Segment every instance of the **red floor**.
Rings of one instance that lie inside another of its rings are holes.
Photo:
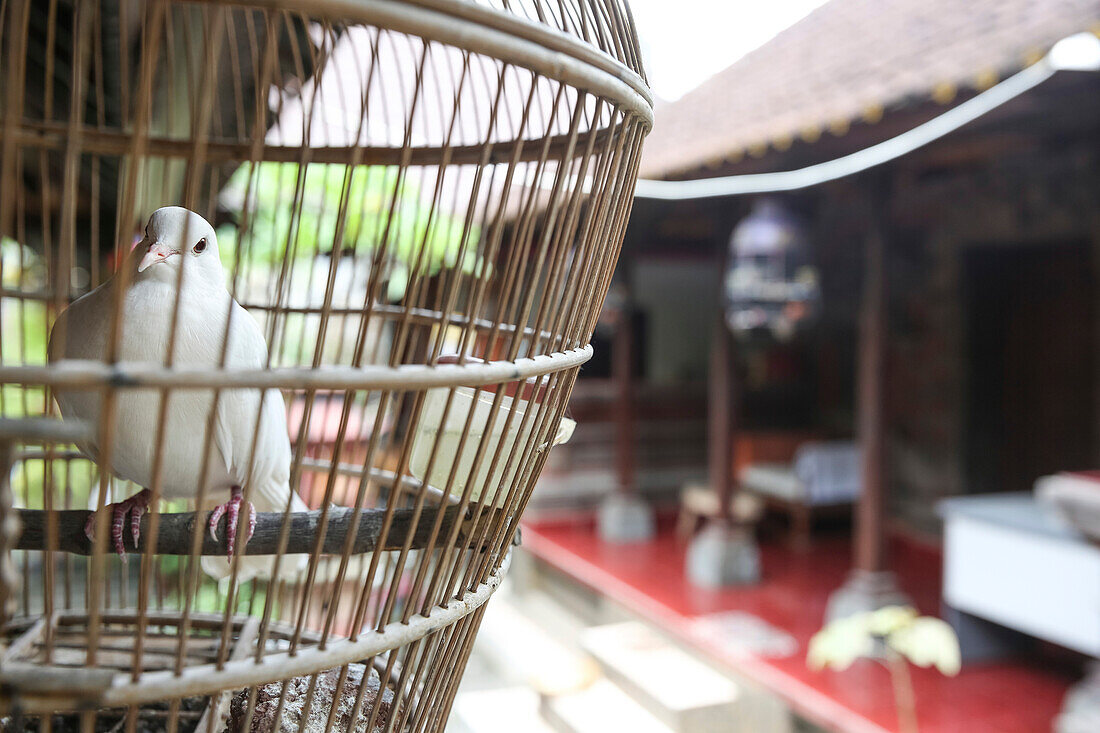
[[[862,661],[843,672],[812,672],[805,665],[806,642],[820,626],[827,595],[842,582],[849,566],[850,554],[847,539],[828,537],[809,552],[798,553],[771,543],[762,548],[764,582],[751,588],[709,591],[691,586],[683,575],[685,549],[665,523],[653,543],[611,546],[598,541],[590,518],[525,525],[522,544],[537,557],[774,691],[806,718],[833,730],[860,732],[897,730],[893,696],[887,672],[877,663]],[[913,675],[921,733],[1048,732],[1068,686],[1074,681],[1071,670],[1038,661],[970,664],[956,678],[946,678],[934,672],[914,668]],[[700,615],[729,610],[746,611],[793,635],[800,651],[783,659],[722,652],[692,624]],[[937,614],[939,604],[940,562],[937,553],[899,546],[892,556],[902,584],[924,613]]]

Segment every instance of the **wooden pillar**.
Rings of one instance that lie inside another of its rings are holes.
[[[635,429],[633,356],[635,345],[634,323],[631,317],[630,298],[627,294],[612,324],[611,369],[615,393],[612,413],[615,429],[613,455],[616,487],[604,497],[597,514],[598,534],[604,542],[616,543],[648,541],[657,531],[653,509],[638,495],[635,470]]]
[[[633,402],[634,398],[634,377],[633,373],[634,357],[634,325],[631,310],[628,306],[624,305],[614,332],[612,348],[612,375],[616,390],[615,405],[615,448],[617,487],[619,492],[623,494],[633,493],[635,486],[635,434]]]
[[[885,181],[876,178],[864,215],[870,224],[865,243],[865,267],[858,350],[857,379],[858,436],[862,455],[861,475],[862,489],[855,511],[855,534],[854,567],[843,585],[831,594],[826,606],[826,622],[894,605],[912,605],[911,599],[898,588],[896,578],[887,568],[884,517],[885,512],[884,487],[886,443],[885,438],[885,361],[888,327],[887,248],[882,218],[889,199],[884,195]]]
[[[1093,308],[1093,343],[1092,354],[1095,377],[1093,388],[1094,392],[1093,425],[1094,433],[1094,458],[1100,465],[1100,213],[1094,212],[1091,220],[1092,240]]]
[[[717,588],[757,583],[761,576],[760,555],[751,526],[737,524],[730,507],[737,487],[732,458],[737,418],[737,390],[735,362],[735,342],[726,322],[724,308],[719,308],[715,318],[710,350],[710,365],[708,379],[708,468],[710,488],[718,500],[717,512],[689,545],[685,560],[685,572],[691,583],[702,587]],[[730,253],[724,248],[717,263],[723,276],[727,273]]]
[[[884,532],[884,495],[885,441],[884,401],[885,343],[887,328],[887,295],[885,265],[885,248],[881,228],[876,221],[867,237],[864,283],[858,353],[858,437],[862,455],[862,490],[855,514],[855,568],[862,571],[878,572],[886,570]]]
[[[760,558],[752,527],[736,523],[731,507],[737,486],[733,470],[732,451],[736,428],[736,381],[734,340],[721,313],[716,319],[710,354],[711,359],[708,382],[708,456],[710,485],[718,500],[717,515],[709,519],[703,530],[692,539],[686,555],[686,575],[694,585],[713,588],[751,584],[759,581],[761,575]]]
[[[708,463],[710,488],[718,498],[719,508],[717,519],[729,523],[731,519],[730,507],[736,486],[736,478],[733,474],[733,456],[736,413],[735,408],[734,359],[733,340],[722,314],[718,313],[712,338],[708,382]]]

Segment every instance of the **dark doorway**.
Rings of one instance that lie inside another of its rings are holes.
[[[964,256],[963,283],[966,312],[968,364],[968,411],[966,442],[968,491],[977,492],[1030,490],[1037,477],[1058,471],[1096,468],[1096,429],[1094,420],[1096,377],[1094,285],[1089,247],[1083,242],[1029,246],[982,246],[968,249]]]

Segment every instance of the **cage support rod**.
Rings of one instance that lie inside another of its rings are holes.
[[[380,550],[400,550],[407,536],[412,535],[412,548],[419,549],[427,545],[439,508],[424,507],[414,525],[414,509],[396,509],[386,537],[380,537],[386,509],[360,509],[359,525],[351,551],[356,554]],[[83,555],[91,555],[92,545],[83,529],[91,513],[83,509],[52,512],[56,515],[58,547],[47,547],[45,531],[50,511],[21,509],[18,513],[24,528],[13,548],[23,550],[56,550]],[[201,555],[227,555],[226,518],[220,520],[218,541],[212,538],[206,528],[208,512],[161,514],[155,553],[166,555],[190,555],[192,533],[198,520],[203,537]],[[270,555],[276,552],[284,515],[280,512],[257,513],[255,532],[242,552],[247,555]],[[321,510],[290,514],[289,538],[285,554],[307,554],[313,552],[313,543],[318,531]],[[342,554],[355,509],[344,507],[329,507],[322,554]],[[148,514],[141,521],[141,536],[137,548],[133,548],[128,525],[125,529],[125,542],[128,552],[147,553]],[[442,527],[449,530],[459,517],[458,507],[453,505],[443,509]],[[459,542],[464,542],[468,533],[460,532]]]

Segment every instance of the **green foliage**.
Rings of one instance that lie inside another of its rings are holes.
[[[3,296],[0,300],[0,356],[5,364],[44,364],[46,360],[46,350],[48,334],[48,315],[46,303],[42,301]],[[15,291],[37,291],[43,286],[44,269],[39,257],[30,249],[6,237],[0,239],[0,280],[4,288]]]
[[[314,164],[303,167],[296,163],[261,162],[257,164],[247,163],[238,168],[223,191],[223,196],[246,205],[254,214],[242,238],[233,227],[222,227],[217,234],[224,265],[231,269],[240,256],[248,266],[277,266],[285,257],[306,258],[332,251],[375,255],[385,247],[384,260],[389,267],[389,298],[400,298],[414,269],[421,275],[433,275],[445,268],[458,268],[471,273],[480,265],[476,252],[480,229],[473,224],[463,249],[463,219],[445,212],[437,205],[434,211],[414,182],[398,179],[398,167]],[[347,202],[342,230],[339,214],[345,195]],[[302,205],[296,210],[293,204],[299,197]]]
[[[44,302],[4,297],[0,300],[1,316],[4,328],[0,333],[0,356],[5,364],[44,364],[46,360],[48,333],[48,323],[47,308]]]
[[[49,326],[48,308],[44,301],[0,296],[0,362],[10,365],[23,364],[45,364]],[[37,291],[43,286],[44,269],[39,257],[30,249],[9,238],[0,238],[0,281],[5,289],[16,291]],[[46,411],[46,397],[44,389],[37,387],[24,387],[14,384],[0,385],[0,416],[9,417],[42,416]]]
[[[15,384],[5,384],[0,387],[0,416],[7,418],[30,417],[43,416],[46,412],[46,399],[44,387],[26,386]],[[9,363],[17,364],[22,362],[18,359]]]
[[[68,460],[59,458],[48,461],[44,459],[25,460],[17,463],[12,475],[12,488],[18,504],[28,508],[45,508],[43,487],[50,486],[54,508],[69,508],[76,509],[88,507],[92,490],[98,479],[98,471],[90,461],[83,459]],[[58,452],[70,450],[68,446],[57,446]]]
[[[958,674],[961,662],[958,640],[953,630],[946,622],[934,617],[921,617],[914,608],[906,606],[888,606],[872,612],[859,613],[832,621],[810,639],[806,663],[813,669],[831,667],[838,670],[847,669],[857,658],[874,656],[881,644],[916,665],[923,667],[935,666],[941,673],[950,676]]]
[[[200,570],[198,574],[198,585],[192,603],[192,609],[197,612],[223,613],[228,603],[227,583],[216,582]],[[252,580],[237,588],[233,612],[237,614],[258,614],[263,611],[266,600],[268,585],[266,581]],[[166,585],[171,588],[179,588],[181,584],[180,574],[185,586],[188,576],[188,568],[189,558],[177,556],[160,556],[158,560],[162,576],[167,579]],[[183,608],[184,602],[176,590],[169,595],[169,606]],[[272,610],[273,617],[278,617],[278,603],[274,602]]]

